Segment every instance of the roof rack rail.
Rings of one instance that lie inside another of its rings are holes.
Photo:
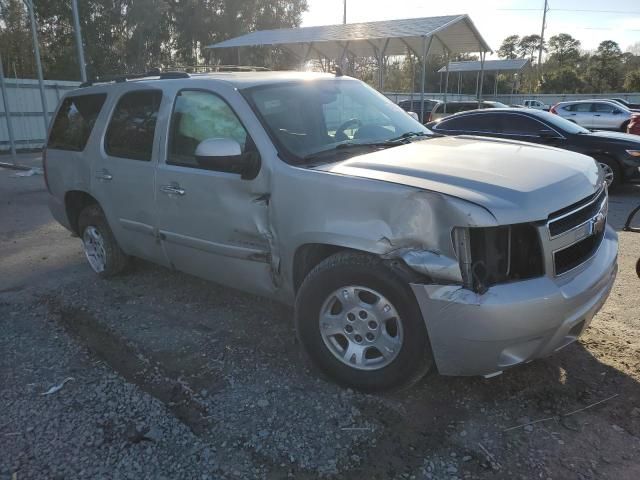
[[[173,67],[179,70],[182,70],[188,73],[203,73],[226,72],[248,72],[271,71],[269,68],[257,66],[245,65],[233,65],[211,64],[203,64],[201,65],[181,65]]]
[[[160,80],[167,79],[189,78],[189,73],[182,71],[176,71],[172,70],[163,72],[161,69],[156,67],[149,70],[143,73],[134,73],[118,75],[109,75],[102,77],[98,77],[94,80],[81,83],[79,87],[81,88],[100,83],[109,83],[113,82],[118,83],[122,83],[127,81],[149,77],[159,77]]]

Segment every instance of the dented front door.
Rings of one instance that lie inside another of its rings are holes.
[[[171,115],[165,161],[159,165],[156,178],[156,199],[159,217],[158,234],[170,261],[175,268],[219,283],[263,294],[269,294],[275,289],[271,264],[270,240],[268,221],[269,195],[261,186],[260,176],[253,180],[242,180],[239,174],[221,171],[219,166],[210,165],[195,158],[195,149],[200,142],[209,138],[230,138],[236,140],[245,152],[256,147],[235,113],[223,98],[214,92],[202,90],[182,90],[177,94]]]

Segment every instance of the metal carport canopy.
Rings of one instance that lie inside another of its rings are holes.
[[[482,70],[485,72],[495,72],[520,71],[529,65],[529,59],[508,59],[506,60],[486,60],[482,66],[481,61],[470,61],[450,62],[448,66],[449,73],[465,73],[478,72]],[[443,66],[437,73],[444,73],[447,71],[447,67]]]
[[[489,46],[479,33],[467,14],[383,21],[324,26],[256,31],[208,46],[212,49],[269,46],[285,48],[304,60],[316,58],[325,58],[340,59],[347,55],[362,57],[404,55],[410,50],[414,55],[421,56],[423,51],[423,43],[427,37],[434,38],[429,50],[431,54],[482,52],[491,51]]]

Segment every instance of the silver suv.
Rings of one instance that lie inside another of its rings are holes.
[[[626,132],[629,123],[632,115],[631,111],[623,105],[615,101],[603,100],[582,100],[578,101],[561,102],[551,107],[550,112],[563,117],[581,126],[589,129],[612,130]]]
[[[330,74],[268,73],[171,74],[80,88],[62,99],[50,132],[44,161],[52,214],[60,223],[80,236],[90,268],[105,278],[125,270],[129,257],[141,258],[294,306],[297,336],[315,365],[340,383],[370,391],[411,383],[433,368],[446,375],[495,375],[504,369],[554,352],[577,339],[607,298],[617,272],[617,234],[606,224],[607,192],[601,173],[591,158],[566,151],[518,142],[474,137],[437,137],[397,106],[359,80]]]

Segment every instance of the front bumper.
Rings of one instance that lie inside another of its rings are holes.
[[[482,296],[456,285],[411,284],[417,299],[427,328],[436,364],[440,373],[446,375],[488,375],[499,372],[506,368],[549,355],[576,340],[607,299],[617,274],[617,233],[608,225],[602,242],[595,255],[574,271],[562,277],[545,276],[535,279],[493,286]]]

